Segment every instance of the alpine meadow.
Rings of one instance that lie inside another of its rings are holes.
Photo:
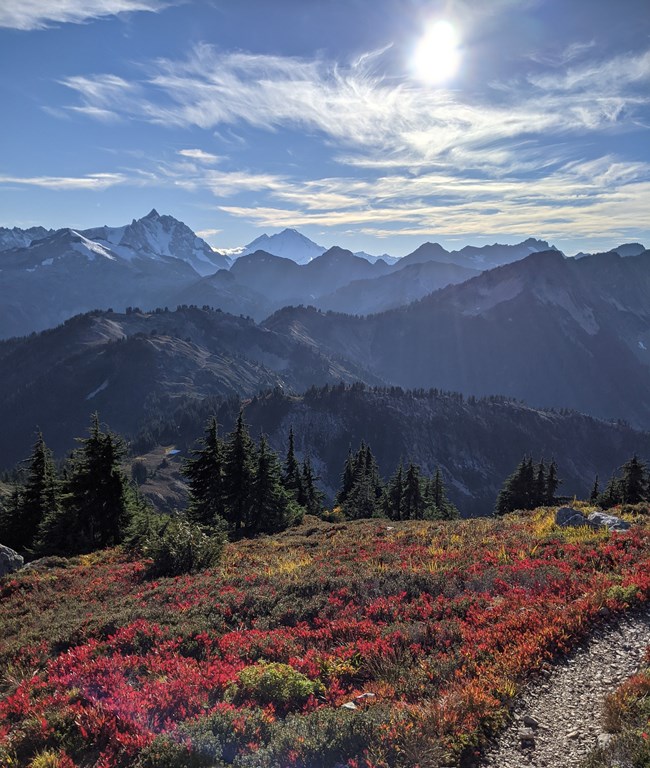
[[[492,0],[274,0],[3,0],[0,9],[0,417],[0,768],[650,768],[650,247],[650,16],[645,0]]]

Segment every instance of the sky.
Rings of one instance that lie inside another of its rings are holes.
[[[236,0],[1,0],[0,13],[0,226],[120,226],[155,209],[179,218],[217,248],[232,248],[292,226],[320,244],[401,256],[428,240],[450,248],[492,242],[518,242],[529,236],[544,238],[566,252],[605,250],[623,242],[640,241],[650,247],[650,8],[645,0]]]

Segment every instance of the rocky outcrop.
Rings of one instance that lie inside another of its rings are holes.
[[[23,557],[10,548],[0,544],[0,577],[18,570],[22,568],[24,563]]]
[[[606,527],[611,531],[621,531],[630,529],[630,524],[620,518],[598,511],[590,514],[588,517],[589,522],[599,527]]]
[[[631,527],[629,523],[615,516],[606,514],[601,511],[596,511],[591,513],[587,516],[580,511],[569,507],[560,507],[555,514],[555,521],[558,526],[563,527],[576,527],[587,526],[595,529],[600,528],[606,528],[611,531],[622,531],[627,530]]]

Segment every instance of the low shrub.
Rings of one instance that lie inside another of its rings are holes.
[[[259,661],[261,662],[244,668],[238,675],[237,682],[230,686],[226,693],[228,699],[238,703],[250,701],[263,705],[272,704],[276,707],[286,710],[296,709],[302,706],[310,696],[315,696],[324,692],[324,687],[321,682],[312,680],[285,663]]]

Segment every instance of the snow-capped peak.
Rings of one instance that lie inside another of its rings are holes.
[[[273,235],[263,234],[247,245],[240,255],[247,255],[262,250],[273,255],[290,259],[299,264],[306,264],[323,253],[328,249],[317,244],[295,229],[287,228],[282,231]]]
[[[200,276],[210,275],[222,268],[227,268],[229,263],[227,258],[212,249],[210,245],[195,234],[188,226],[169,215],[160,215],[154,207],[147,215],[140,219],[134,219],[130,225],[114,228],[104,227],[87,230],[83,234],[99,243],[104,243],[123,258],[130,261],[136,258],[159,260],[163,258],[175,258],[189,263]]]

